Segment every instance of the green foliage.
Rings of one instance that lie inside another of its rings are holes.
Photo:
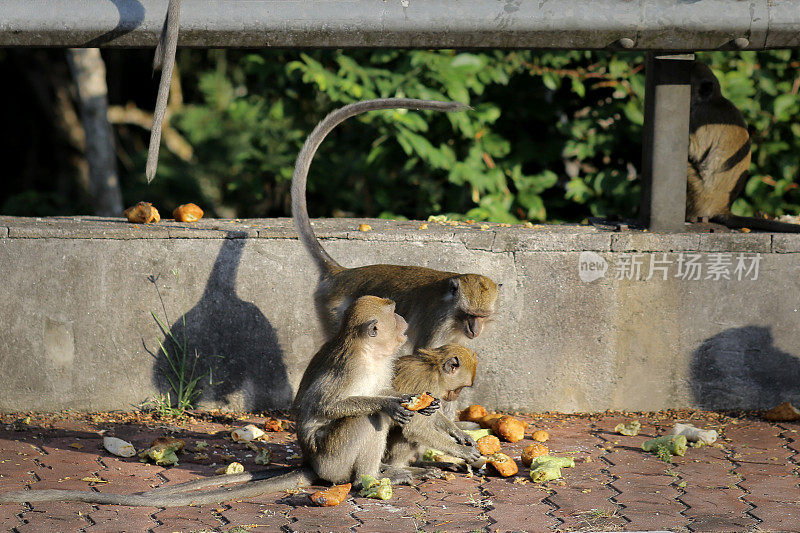
[[[471,110],[449,114],[400,110],[375,112],[348,119],[322,144],[311,168],[308,185],[309,211],[315,217],[350,215],[426,219],[431,215],[511,223],[523,221],[580,221],[592,215],[636,216],[640,199],[641,142],[644,87],[644,54],[631,52],[387,50],[243,51],[180,51],[179,62],[185,105],[173,113],[171,123],[193,148],[193,161],[185,162],[163,146],[157,179],[148,187],[143,176],[147,134],[120,128],[121,145],[132,154],[122,180],[126,206],[146,198],[167,214],[178,204],[194,200],[212,216],[241,217],[289,215],[289,186],[294,160],[305,138],[317,121],[334,108],[362,99],[393,96],[464,101]],[[698,54],[719,76],[723,93],[741,109],[753,137],[752,173],[733,211],[742,215],[798,213],[800,200],[796,178],[800,169],[800,123],[794,119],[800,111],[800,49],[763,52],[718,52]],[[54,214],[67,209],[54,193],[16,192],[5,203],[4,212]],[[142,135],[136,143],[128,137]]]

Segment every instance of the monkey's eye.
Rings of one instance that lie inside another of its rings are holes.
[[[455,356],[448,359],[444,364],[444,372],[449,374],[455,372],[460,366],[460,362],[459,357]]]
[[[376,337],[378,333],[378,325],[377,327],[378,320],[372,320],[366,324],[365,324],[364,328],[368,336],[372,337]]]

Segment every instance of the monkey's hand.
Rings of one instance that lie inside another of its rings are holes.
[[[429,406],[419,410],[417,412],[425,416],[431,416],[441,407],[441,403],[440,399],[436,398]]]
[[[468,464],[472,464],[479,460],[483,456],[476,447],[468,446],[458,446],[458,451],[454,455],[464,460]]]
[[[448,434],[460,445],[472,447],[477,449],[477,443],[473,437],[456,427],[451,427],[453,428],[449,428]]]
[[[392,397],[387,397],[387,401],[384,407],[384,413],[388,415],[394,422],[402,426],[408,423],[414,415],[414,411],[412,411],[403,406],[402,403],[407,402],[413,397],[409,395],[398,398]]]

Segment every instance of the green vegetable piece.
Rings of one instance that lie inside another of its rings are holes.
[[[561,469],[556,462],[546,462],[539,465],[532,469],[530,473],[531,480],[536,483],[542,483],[556,479],[561,478]]]
[[[140,453],[139,456],[143,462],[147,462],[148,459],[152,460],[156,465],[163,466],[170,466],[178,464],[178,458],[176,454],[179,444],[174,444],[170,445],[160,445],[152,447]]]
[[[622,435],[629,436],[637,436],[641,428],[641,423],[637,420],[635,420],[630,422],[617,424],[614,429],[614,431]]]
[[[654,453],[661,459],[666,461],[671,460],[671,455],[684,456],[688,447],[685,435],[665,435],[647,441],[642,444],[643,451]]]
[[[475,430],[466,430],[463,432],[473,437],[476,441],[481,438],[487,436],[492,435],[492,431],[489,429],[479,429]]]
[[[545,455],[533,458],[531,465],[531,468],[548,465],[554,465],[560,468],[570,467],[574,467],[575,465],[574,459],[570,457],[558,457],[549,455]]]
[[[273,459],[272,453],[269,449],[265,448],[260,448],[260,449],[254,460],[255,463],[259,465],[267,465],[271,463]]]
[[[391,498],[393,494],[393,490],[389,478],[383,478],[379,481],[374,477],[367,475],[362,475],[362,488],[358,494],[363,497],[387,500]]]

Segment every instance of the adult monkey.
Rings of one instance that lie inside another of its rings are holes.
[[[460,103],[398,98],[381,98],[349,104],[330,113],[316,126],[305,142],[298,156],[293,175],[292,190],[292,212],[300,239],[316,263],[320,273],[320,280],[315,296],[318,314],[328,331],[334,331],[338,324],[343,310],[355,299],[368,293],[392,299],[397,303],[397,310],[408,322],[408,340],[402,351],[407,354],[416,348],[433,347],[475,338],[482,332],[485,323],[494,313],[499,286],[486,276],[439,271],[422,267],[381,264],[347,269],[337,262],[322,248],[311,227],[306,204],[306,182],[311,161],[317,149],[328,133],[347,118],[369,111],[400,108],[421,110],[456,111],[468,108]]]
[[[379,477],[382,458],[391,421],[401,425],[407,424],[416,415],[401,404],[409,398],[381,395],[390,387],[397,348],[405,342],[406,321],[395,313],[394,301],[365,295],[357,300],[345,311],[338,334],[323,346],[312,359],[302,378],[294,403],[297,420],[298,440],[303,451],[305,466],[275,477],[273,471],[207,478],[130,495],[71,490],[28,490],[0,494],[0,502],[25,502],[70,500],[104,504],[165,507],[206,504],[251,497],[311,484],[320,479],[334,483],[359,482],[361,474]],[[382,472],[399,484],[410,480],[410,472],[399,467]],[[252,481],[236,487],[198,492],[191,492],[206,487],[244,482]],[[436,412],[434,408],[418,412],[429,416]]]
[[[146,165],[146,176],[148,184],[154,179],[157,169],[162,129],[167,106],[170,87],[175,64],[179,25],[179,17],[182,0],[169,0],[166,18],[155,52],[153,67],[154,71],[161,70],[160,78],[152,125]]]
[[[800,225],[784,223],[778,221],[733,215],[729,209],[745,185],[751,160],[750,137],[743,116],[731,101],[722,96],[719,82],[709,67],[696,60],[691,71],[691,91],[689,157],[687,175],[687,193],[686,220],[692,222],[709,220],[732,228],[748,228],[777,232],[800,232]]]

